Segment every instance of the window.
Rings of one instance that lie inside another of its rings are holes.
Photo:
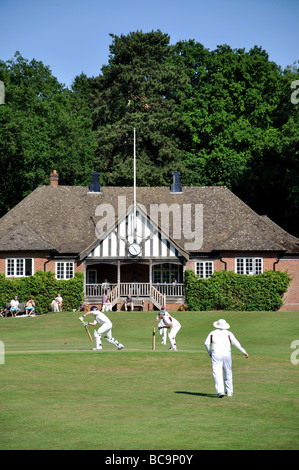
[[[241,274],[253,275],[254,274],[259,274],[263,272],[263,259],[261,258],[236,258],[235,267],[235,269],[236,273]]]
[[[6,261],[6,276],[9,277],[17,277],[32,276],[33,272],[33,259],[31,258],[7,258]]]
[[[179,276],[180,268],[178,265],[167,263],[163,264],[161,264],[153,266],[153,282],[156,283],[172,283],[176,280],[178,282],[180,282]]]
[[[56,278],[59,279],[66,280],[70,279],[74,277],[74,262],[56,262]]]
[[[96,284],[97,282],[97,271],[94,269],[88,269],[86,273],[87,283],[88,284]]]
[[[208,278],[213,275],[214,269],[214,262],[212,261],[199,261],[201,262],[196,262],[196,275],[200,277],[201,278]]]

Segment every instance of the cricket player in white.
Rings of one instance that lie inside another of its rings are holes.
[[[164,328],[169,329],[168,336],[170,342],[170,346],[169,350],[177,350],[176,341],[176,336],[181,327],[181,324],[172,316],[166,311],[164,307],[162,307],[157,316],[157,321],[158,319],[162,320],[162,326],[159,326],[159,330],[163,329]]]
[[[222,398],[226,392],[227,396],[233,396],[232,364],[231,347],[231,343],[244,354],[247,359],[249,356],[245,350],[231,332],[227,330],[231,327],[224,319],[220,319],[212,324],[216,329],[210,332],[205,341],[205,346],[212,360],[212,368],[216,391],[219,398]],[[223,371],[224,373],[224,381],[223,378]]]
[[[166,345],[167,337],[167,329],[162,327],[164,326],[164,324],[163,319],[159,319],[159,313],[156,318],[156,322],[158,322],[158,326],[159,332],[161,339],[161,344]]]
[[[95,326],[98,324],[102,325],[97,329],[99,330],[94,330],[94,335],[96,344],[96,348],[93,350],[102,350],[102,343],[101,338],[103,333],[107,333],[104,337],[107,341],[117,347],[118,351],[124,348],[124,345],[120,343],[112,337],[112,323],[108,317],[102,312],[98,310],[96,306],[92,306],[90,310],[83,315],[84,316],[79,318],[82,319],[88,315],[93,314],[94,316],[94,322],[86,322],[82,325],[86,326],[90,325],[91,326]]]

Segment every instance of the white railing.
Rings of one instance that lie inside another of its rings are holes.
[[[86,284],[86,293],[85,293],[87,297],[96,297],[101,298],[105,292],[109,296],[113,295],[114,299],[116,294],[121,297],[125,297],[129,294],[133,297],[150,297],[152,293],[151,287],[154,287],[161,295],[169,297],[184,297],[184,284],[180,283],[176,284],[168,283],[163,284],[153,283],[154,284],[146,283],[129,282],[127,283],[112,283],[108,286],[101,284]]]
[[[180,297],[184,296],[184,284],[182,283],[175,283],[177,284],[169,283],[160,284],[158,283],[153,283],[153,286],[161,293],[167,295],[165,296],[174,297]]]
[[[109,295],[110,301],[112,305],[112,306],[116,304],[119,298],[119,287],[117,284],[112,291],[110,291]]]
[[[119,284],[114,283],[114,284],[105,285],[101,284],[86,284],[86,289],[85,287],[86,295],[86,296],[91,297],[102,297],[105,292],[108,296],[110,293]]]
[[[166,295],[160,292],[153,286],[152,285],[151,292],[151,299],[154,304],[158,308],[165,307],[166,305]]]
[[[126,296],[129,294],[133,297],[149,297],[150,295],[150,284],[148,283],[137,283],[131,282],[133,283],[120,283],[120,296]]]

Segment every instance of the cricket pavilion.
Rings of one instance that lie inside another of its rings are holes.
[[[299,240],[285,231],[266,216],[260,216],[238,198],[226,186],[204,187],[182,187],[179,173],[174,171],[169,187],[101,187],[97,171],[92,173],[89,187],[59,185],[59,174],[54,170],[50,177],[50,184],[38,187],[15,207],[0,219],[0,271],[10,278],[33,275],[37,270],[52,271],[58,279],[71,279],[77,271],[84,273],[84,301],[88,304],[101,305],[103,293],[108,292],[114,310],[121,310],[128,293],[133,298],[134,306],[146,310],[160,309],[163,305],[169,310],[178,310],[185,303],[184,274],[186,269],[192,269],[200,278],[206,278],[219,270],[228,270],[247,275],[260,273],[269,270],[287,271],[292,277],[291,285],[285,295],[282,310],[299,310]]]

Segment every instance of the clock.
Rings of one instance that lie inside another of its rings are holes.
[[[132,256],[136,256],[140,254],[141,252],[141,246],[137,243],[135,242],[129,245],[129,252]]]

